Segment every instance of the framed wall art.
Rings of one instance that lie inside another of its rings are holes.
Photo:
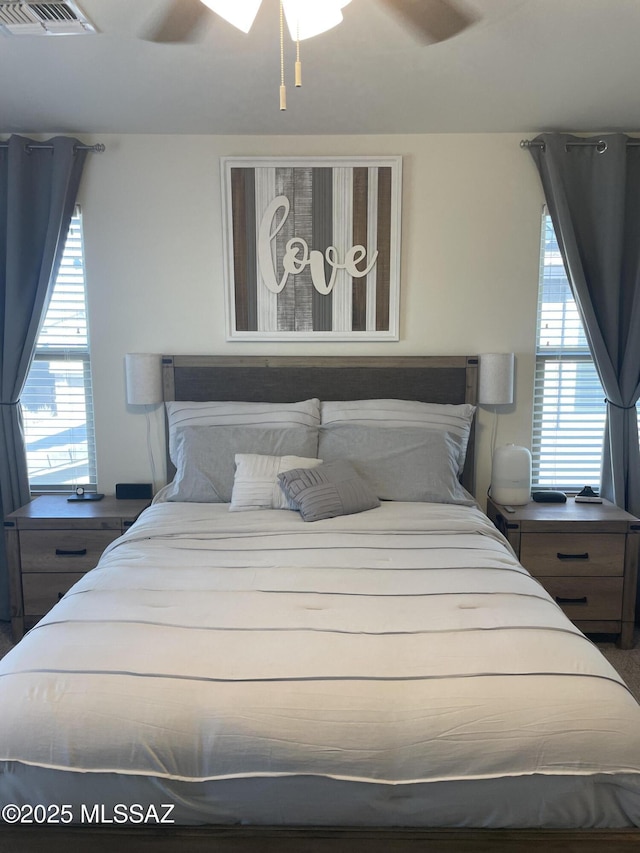
[[[401,156],[373,157],[222,158],[224,255],[227,339],[255,341],[288,340],[399,340],[401,192]]]

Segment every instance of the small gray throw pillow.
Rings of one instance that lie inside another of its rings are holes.
[[[314,468],[298,468],[278,474],[278,479],[285,494],[294,505],[298,507],[304,521],[312,521],[344,515],[357,513],[380,506],[380,502],[369,486],[357,473],[349,462],[336,461]]]

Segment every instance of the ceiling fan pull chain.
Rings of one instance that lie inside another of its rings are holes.
[[[301,65],[300,56],[300,41],[299,32],[300,28],[299,23],[299,19],[298,17],[296,28],[296,51],[295,74],[295,87],[301,87],[302,83]]]
[[[284,25],[283,2],[280,0],[279,6],[280,18],[280,111],[286,110],[286,87],[284,81]]]

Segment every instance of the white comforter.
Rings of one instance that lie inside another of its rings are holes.
[[[567,619],[543,589],[518,564],[503,539],[481,512],[469,507],[391,503],[362,514],[310,524],[288,510],[229,513],[225,505],[169,504],[151,506],[127,534],[108,548],[100,562],[0,664],[0,761],[78,772],[131,774],[186,781],[306,776],[392,785],[525,776],[608,777],[624,791],[627,820],[640,826],[640,709],[612,667]]]

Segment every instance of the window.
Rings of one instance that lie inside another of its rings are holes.
[[[603,390],[589,351],[582,324],[568,282],[550,216],[545,213],[543,217],[537,334],[532,449],[533,465],[532,478],[534,485],[578,492],[585,484],[599,485],[606,409]]]
[[[63,255],[47,312],[39,334],[35,355],[21,399],[24,421],[30,487],[33,492],[69,491],[76,483],[96,488],[96,472],[92,393],[87,318],[83,239],[81,213],[77,207],[71,221]]]

